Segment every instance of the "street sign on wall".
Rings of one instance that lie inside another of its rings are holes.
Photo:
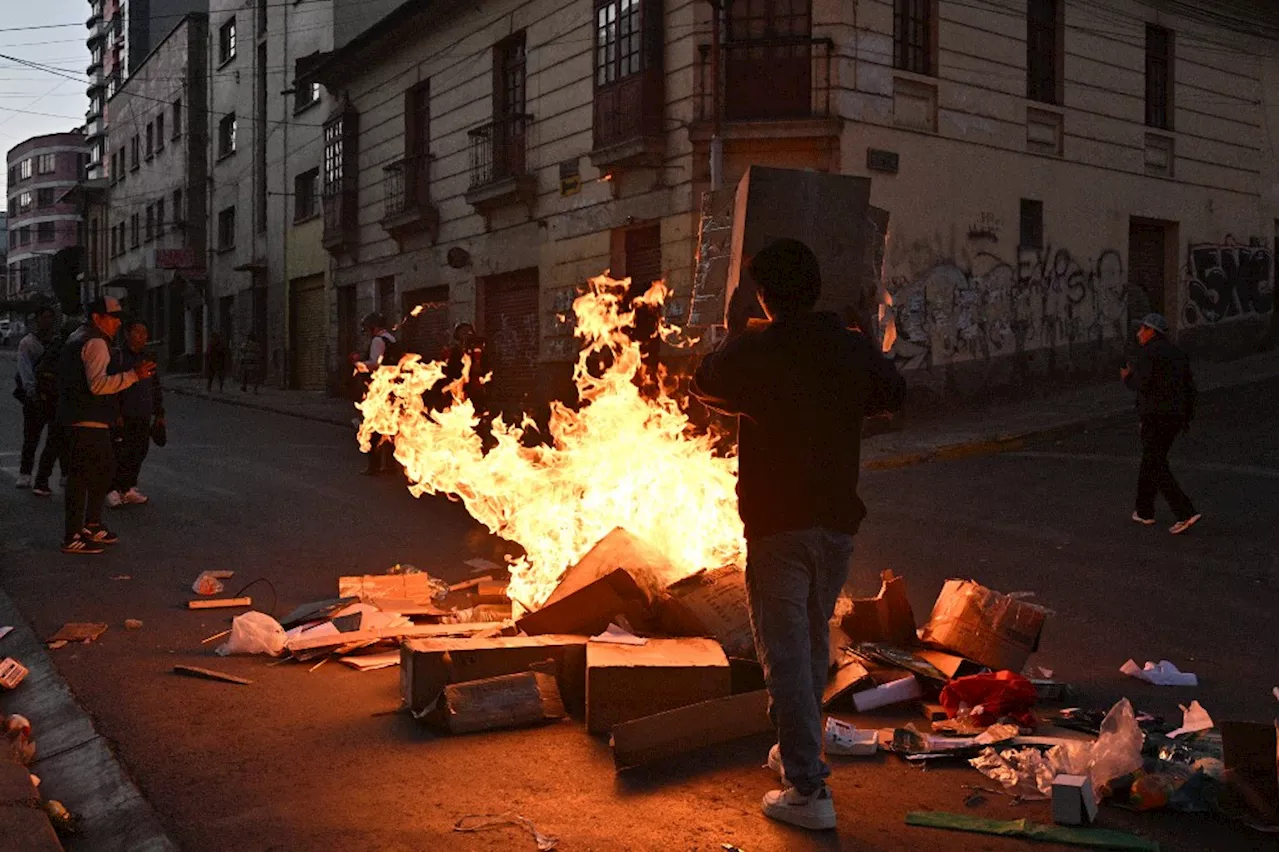
[[[195,250],[190,248],[172,249],[159,249],[155,249],[155,267],[161,269],[193,269],[202,266],[198,261]]]

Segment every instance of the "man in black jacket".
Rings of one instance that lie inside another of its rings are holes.
[[[1168,324],[1163,315],[1152,313],[1144,317],[1136,334],[1142,349],[1136,365],[1126,365],[1121,371],[1121,378],[1125,385],[1137,393],[1142,453],[1133,520],[1144,525],[1155,524],[1155,497],[1158,492],[1165,497],[1177,520],[1168,530],[1175,535],[1183,533],[1200,520],[1201,516],[1173,477],[1167,456],[1177,435],[1187,429],[1194,415],[1196,390],[1188,357],[1167,338]]]
[[[748,270],[770,324],[748,330],[744,311],[732,309],[728,339],[703,359],[694,377],[691,392],[711,408],[739,417],[739,506],[747,541],[746,582],[755,641],[770,695],[770,713],[780,740],[769,754],[769,765],[783,774],[784,788],[766,794],[762,808],[769,817],[811,829],[835,828],[836,820],[831,794],[824,782],[830,771],[822,759],[821,701],[829,665],[829,620],[846,577],[855,534],[867,512],[857,493],[863,417],[900,408],[905,382],[865,335],[844,328],[835,314],[814,312],[821,286],[818,259],[805,244],[782,239],[764,248],[750,262]]]

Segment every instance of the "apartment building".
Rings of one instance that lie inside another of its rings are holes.
[[[60,250],[80,246],[80,212],[75,205],[63,201],[63,195],[79,181],[84,172],[87,154],[84,132],[78,131],[45,135],[27,139],[10,149],[7,156],[8,216],[7,221],[9,249],[6,262],[9,287],[13,293],[27,295],[52,289],[53,256]]]
[[[702,193],[710,186],[711,137],[719,126],[725,180],[730,185],[753,163],[868,176],[874,205],[891,214],[879,292],[870,294],[894,321],[893,355],[915,380],[965,394],[1039,375],[1109,369],[1133,318],[1149,310],[1165,311],[1182,339],[1207,345],[1246,338],[1274,315],[1276,211],[1275,10],[1245,5],[1058,0],[871,0],[851,6],[831,0],[733,0],[720,7],[721,67],[712,69],[712,4],[679,0],[533,0],[462,9],[406,3],[304,71],[299,81],[320,81],[336,100],[324,129],[324,243],[331,256],[339,319],[379,305],[425,301],[446,316],[439,330],[460,319],[475,322],[493,341],[496,393],[508,402],[544,399],[560,390],[575,346],[564,314],[580,281],[605,269],[642,280],[663,277],[674,290],[673,316],[688,310]]]
[[[207,100],[207,72],[208,16],[200,13],[187,15],[133,72],[107,104],[113,119],[107,134],[107,175],[103,201],[89,205],[89,246],[101,246],[107,260],[99,283],[104,291],[124,299],[128,309],[148,323],[157,350],[170,367],[199,368],[210,302],[208,244],[208,146],[210,115]]]

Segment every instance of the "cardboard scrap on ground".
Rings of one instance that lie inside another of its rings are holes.
[[[767,713],[768,695],[765,690],[708,700],[613,725],[611,741],[616,769],[623,770],[772,730],[772,724]]]
[[[400,650],[355,656],[345,656],[340,658],[340,662],[360,671],[367,671],[396,666],[400,665]]]
[[[491,622],[418,625],[410,624],[398,627],[362,629],[358,631],[343,633],[335,629],[331,631],[323,629],[325,625],[299,634],[287,641],[286,648],[292,652],[324,648],[332,648],[353,643],[395,639],[438,636],[469,635],[493,629],[495,625]]]
[[[553,661],[563,700],[570,710],[582,710],[585,698],[586,636],[550,634],[537,636],[514,636],[508,637],[408,639],[401,643],[401,695],[404,705],[414,712],[421,712],[436,702],[447,684],[481,679],[527,671],[533,665],[549,660]]]
[[[69,642],[90,642],[95,640],[108,630],[108,625],[104,623],[66,623],[55,634],[49,637],[47,641],[51,643],[60,641]]]
[[[866,642],[884,642],[901,644],[915,641],[916,635],[915,619],[906,592],[905,581],[891,571],[886,571],[881,574],[882,584],[879,594],[875,598],[851,599],[851,610],[843,617],[840,627],[853,643]]]
[[[1008,670],[1017,672],[1022,670],[1030,654],[1037,651],[1044,623],[1050,612],[1045,608],[1014,597],[990,590],[971,580],[949,579],[945,584],[935,604],[929,621],[920,629],[920,639],[926,643],[989,667],[995,671]]]
[[[28,669],[15,659],[11,657],[0,658],[0,686],[7,690],[15,689],[26,677],[29,673]]]
[[[362,602],[375,604],[380,600],[410,601],[418,606],[429,607],[436,603],[440,583],[425,573],[349,576],[339,577],[338,591],[339,597],[356,597]]]
[[[650,639],[644,646],[588,643],[586,659],[586,719],[588,731],[592,733],[608,733],[616,724],[688,705],[729,695],[731,687],[729,663],[720,645],[713,640],[697,638]]]
[[[530,671],[478,680],[450,684],[444,687],[445,710],[449,730],[453,735],[502,728],[522,727],[562,718],[566,715],[555,677],[544,673]]]

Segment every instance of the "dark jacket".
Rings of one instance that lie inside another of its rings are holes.
[[[1137,408],[1141,417],[1161,416],[1190,422],[1194,415],[1196,392],[1191,366],[1187,355],[1163,335],[1158,334],[1143,346],[1133,370],[1124,380],[1126,386],[1137,392]]]
[[[159,375],[146,379],[141,379],[136,383],[118,394],[118,400],[121,416],[127,419],[149,419],[153,416],[160,417],[164,416],[163,395]],[[146,354],[134,353],[126,347],[113,354],[110,372],[114,374],[128,372],[147,359]]]
[[[739,414],[739,508],[748,539],[817,526],[854,534],[867,512],[857,493],[860,463],[860,442],[864,416],[900,409],[906,383],[866,336],[843,327],[834,313],[811,313],[743,333],[704,358],[697,371],[690,391],[707,405],[728,414]]]
[[[86,374],[83,351],[90,340],[95,338],[103,340],[109,348],[109,341],[95,325],[87,324],[77,329],[66,341],[59,354],[58,377],[58,401],[57,412],[59,424],[69,425],[81,422],[93,422],[107,424],[115,423],[119,411],[116,393],[134,382],[127,379],[115,379],[105,384],[100,393],[95,393]]]

